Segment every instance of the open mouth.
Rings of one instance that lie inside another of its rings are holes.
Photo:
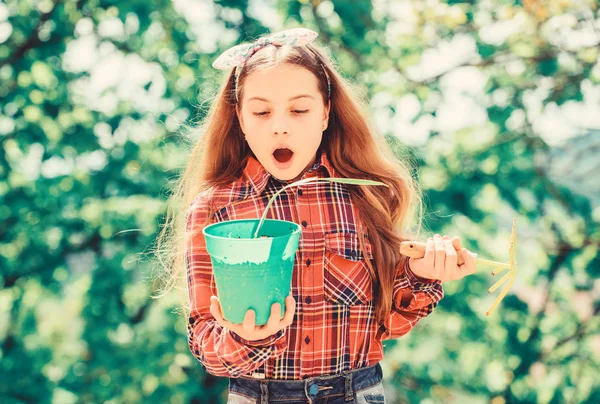
[[[281,163],[285,163],[289,161],[293,156],[293,151],[287,148],[277,148],[273,153],[273,155],[276,160]]]

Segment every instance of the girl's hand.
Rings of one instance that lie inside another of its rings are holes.
[[[424,258],[409,258],[409,267],[414,274],[422,278],[441,280],[443,282],[454,280],[458,280],[468,275],[476,273],[476,255],[461,246],[460,238],[446,236],[442,237],[437,233],[433,238],[429,238],[426,244],[426,250]],[[460,265],[457,264],[458,259],[457,250],[463,255],[464,264]]]
[[[216,320],[221,326],[234,332],[244,339],[251,341],[261,340],[275,334],[280,330],[289,326],[292,324],[296,307],[296,302],[291,294],[285,300],[286,311],[283,319],[280,319],[281,315],[280,310],[280,303],[274,303],[271,308],[271,312],[267,324],[260,326],[255,326],[255,313],[253,309],[247,311],[242,324],[234,324],[228,321],[223,318],[222,311],[219,299],[215,296],[211,296],[211,301],[210,312]]]

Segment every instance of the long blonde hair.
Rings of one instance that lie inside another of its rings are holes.
[[[407,238],[408,224],[419,233],[422,215],[421,193],[410,172],[408,165],[394,156],[382,136],[373,136],[376,132],[367,121],[366,98],[358,95],[358,89],[335,70],[333,60],[315,44],[296,47],[267,46],[256,53],[243,68],[238,80],[238,99],[243,100],[244,79],[254,71],[281,63],[289,63],[302,66],[312,72],[319,80],[319,88],[324,100],[327,100],[327,79],[322,69],[326,69],[331,85],[329,126],[324,133],[322,146],[331,163],[341,176],[385,182],[389,187],[370,187],[348,186],[352,199],[361,215],[372,245],[374,265],[367,260],[373,282],[376,317],[381,323],[391,311],[395,269],[407,259],[400,254],[400,243]],[[155,253],[161,268],[159,277],[165,281],[160,291],[164,294],[177,285],[178,280],[186,279],[183,234],[185,230],[185,211],[200,192],[217,186],[230,184],[241,176],[246,161],[251,152],[244,139],[235,110],[236,101],[234,68],[221,86],[202,124],[193,129],[202,133],[197,142],[192,145],[187,164],[174,186],[174,191],[167,203],[167,216],[165,225],[157,238]]]

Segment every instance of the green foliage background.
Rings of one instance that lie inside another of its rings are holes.
[[[390,402],[457,403],[600,403],[599,266],[600,170],[600,89],[600,21],[597,2],[590,0],[464,1],[234,0],[220,1],[8,0],[0,3],[0,390],[2,403],[119,403],[123,402],[196,403],[224,401],[227,380],[206,374],[187,349],[184,320],[175,313],[180,297],[151,298],[150,263],[142,254],[154,240],[163,221],[169,186],[187,159],[180,126],[200,121],[221,74],[209,65],[225,48],[273,30],[302,26],[318,30],[320,43],[328,46],[344,74],[359,84],[369,98],[374,120],[396,153],[416,158],[415,168],[426,197],[426,224],[431,232],[461,236],[466,247],[485,258],[506,262],[511,220],[517,216],[519,277],[513,289],[489,319],[483,314],[496,295],[486,293],[494,280],[483,267],[477,275],[445,285],[446,296],[436,311],[405,337],[387,344],[383,365]]]

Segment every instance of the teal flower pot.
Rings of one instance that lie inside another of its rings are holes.
[[[218,294],[221,303],[224,319],[236,324],[242,323],[247,310],[252,309],[256,312],[256,325],[263,325],[267,323],[273,303],[280,302],[282,319],[285,312],[285,298],[290,294],[292,273],[302,227],[295,223],[281,220],[266,219],[262,225],[257,239],[253,237],[261,219],[247,219],[245,220],[233,220],[211,224],[203,229],[207,250],[210,255]]]

